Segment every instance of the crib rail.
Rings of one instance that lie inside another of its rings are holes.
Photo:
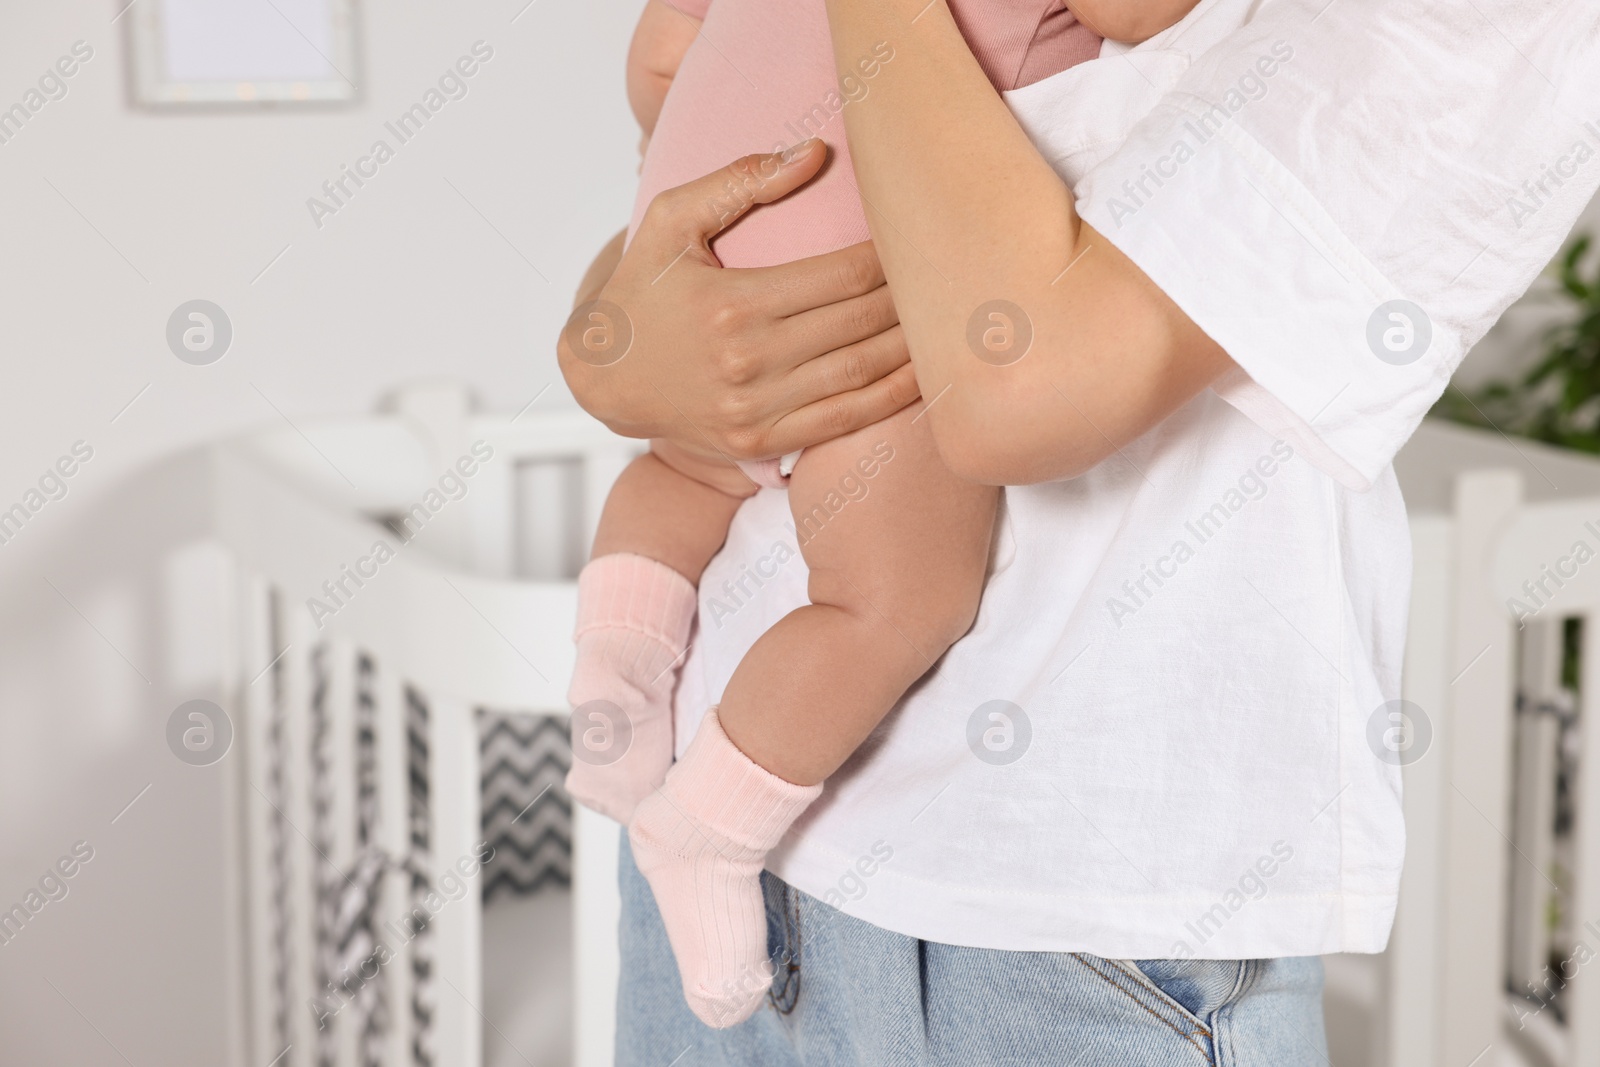
[[[217,691],[236,724],[237,758],[225,762],[229,805],[237,812],[239,1062],[302,1067],[475,1066],[483,1061],[480,906],[484,893],[532,892],[572,878],[572,809],[559,784],[567,764],[565,683],[570,672],[576,572],[609,483],[637,449],[575,411],[518,419],[474,414],[456,389],[420,389],[401,394],[383,415],[268,433],[211,447],[201,465],[209,516],[205,551],[178,550],[175,568],[202,566],[205,579],[174,577],[192,604],[195,588],[210,589],[224,653]]]
[[[1600,462],[1450,426],[1426,424],[1397,464],[1411,511],[1415,565],[1404,696],[1429,716],[1433,750],[1404,767],[1408,854],[1395,932],[1387,958],[1385,1005],[1375,1061],[1397,1067],[1495,1062],[1510,1053],[1525,1062],[1577,1067],[1600,1063],[1600,866],[1600,705],[1600,570],[1578,562],[1600,549]]]

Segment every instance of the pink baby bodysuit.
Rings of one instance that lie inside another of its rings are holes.
[[[685,15],[705,19],[700,34],[684,58],[662,110],[643,166],[632,228],[657,193],[704,176],[744,155],[786,149],[815,135],[829,144],[830,158],[824,173],[779,203],[758,209],[716,240],[712,248],[726,267],[767,266],[836,250],[869,237],[845,138],[842,111],[871,93],[873,79],[892,64],[897,42],[888,39],[867,55],[846,58],[856,75],[840,84],[823,0],[666,0]],[[1060,0],[948,0],[955,20],[991,82],[1002,92],[1035,82],[1098,55],[1102,39],[1076,20]]]

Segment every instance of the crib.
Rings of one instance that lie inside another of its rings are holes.
[[[1600,1065],[1600,856],[1600,742],[1600,686],[1591,683],[1600,650],[1600,570],[1583,565],[1600,545],[1600,462],[1490,433],[1427,422],[1395,463],[1411,514],[1415,566],[1403,696],[1431,720],[1429,751],[1404,767],[1408,852],[1395,931],[1384,962],[1373,1062],[1401,1067],[1517,1061],[1566,1067]]]
[[[572,410],[479,413],[461,390],[443,384],[402,390],[377,415],[276,429],[205,448],[193,475],[209,514],[206,536],[174,546],[166,575],[185,614],[172,625],[210,633],[220,649],[210,691],[236,724],[221,800],[236,831],[215,845],[230,874],[236,933],[224,947],[235,1064],[346,1067],[533,1062],[485,1009],[485,901],[571,889],[570,935],[526,963],[562,976],[553,1025],[571,1029],[570,1062],[589,1067],[610,1063],[616,974],[616,824],[573,807],[559,784],[567,765],[565,688],[577,573],[608,485],[639,448]],[[1486,433],[1427,423],[1396,463],[1412,514],[1415,578],[1402,719],[1409,854],[1395,934],[1387,954],[1359,962],[1371,979],[1353,1034],[1334,1035],[1340,1067],[1467,1067],[1499,1061],[1574,1067],[1600,1066],[1600,821],[1600,729],[1586,665],[1600,662],[1600,562],[1600,462]]]
[[[525,966],[563,975],[570,988],[551,998],[571,1016],[545,1021],[576,1036],[576,1063],[609,1063],[615,977],[615,824],[573,808],[560,784],[570,760],[566,720],[576,576],[609,484],[639,448],[575,411],[480,415],[454,387],[417,387],[396,395],[377,416],[273,430],[207,448],[194,465],[193,490],[207,498],[208,537],[175,548],[165,573],[186,629],[220,635],[214,696],[234,721],[236,750],[221,762],[234,836],[217,844],[234,875],[237,942],[224,947],[237,1015],[233,1045],[236,1063],[335,1067],[533,1062],[485,1011],[483,905],[499,897],[533,896],[575,884],[570,937],[537,947]]]

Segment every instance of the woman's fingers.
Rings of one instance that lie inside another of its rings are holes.
[[[916,400],[919,394],[913,368],[908,363],[866,387],[813,402],[779,419],[767,433],[760,449],[751,453],[751,458],[760,455],[780,455],[863,428],[890,416]]]
[[[711,174],[658,194],[651,202],[634,242],[646,242],[653,258],[678,256],[686,249],[696,249],[708,254],[708,242],[756,205],[770,203],[797,189],[817,173],[827,156],[823,141],[812,139],[786,152],[746,156]]]
[[[792,316],[864,295],[885,285],[885,277],[872,241],[865,241],[836,251],[769,267],[729,269],[728,275],[748,298],[779,316]]]
[[[868,387],[910,362],[902,328],[895,325],[866,339],[845,345],[808,360],[797,367],[785,377],[783,399],[786,407],[797,408],[837,395]]]
[[[556,348],[565,375],[581,405],[620,433],[667,438],[694,452],[762,458],[818,443],[879,421],[916,399],[917,389],[881,266],[870,242],[770,269],[723,270],[710,250],[709,241],[753,207],[784,198],[817,174],[828,154],[819,140],[786,152],[749,156],[705,177],[658,194],[597,297],[583,296],[615,305],[636,323],[634,354],[625,359],[585,359],[566,330]],[[599,264],[591,272],[596,282],[609,272]]]
[[[888,286],[881,286],[865,294],[815,308],[787,318],[777,328],[784,352],[829,353],[882,333],[898,324],[898,316]]]

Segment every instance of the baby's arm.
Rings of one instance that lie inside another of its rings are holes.
[[[683,58],[698,32],[702,21],[684,13],[663,0],[648,0],[632,39],[626,65],[626,81],[629,103],[643,132],[646,143],[653,132],[666,96]]]
[[[1125,0],[1068,0],[1067,6],[1078,19],[1102,37],[1122,43],[1139,43],[1174,25],[1185,17],[1197,6],[1198,0],[1140,0],[1136,4]]]

